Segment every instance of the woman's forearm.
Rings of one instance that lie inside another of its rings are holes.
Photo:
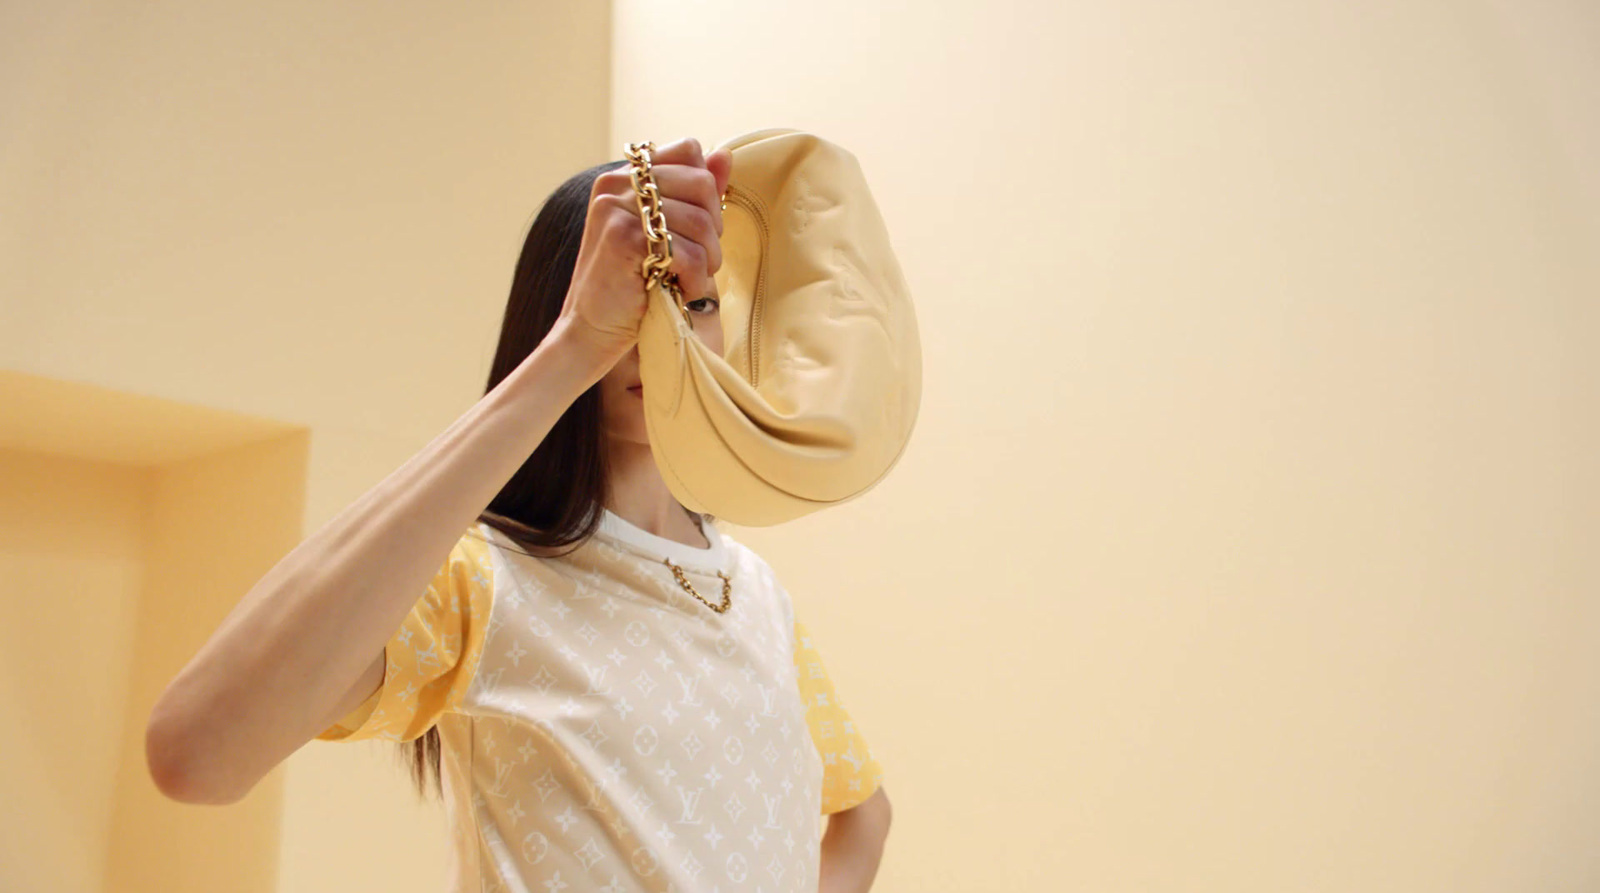
[[[821,862],[819,880],[819,893],[867,893],[876,875],[886,843],[890,822],[890,810],[886,795],[881,787],[867,800],[850,809],[831,814],[821,844]]]
[[[145,752],[150,776],[163,794],[185,803],[230,804],[242,799],[272,770],[348,709],[353,687],[375,688],[382,675],[371,676],[393,635],[459,537],[540,444],[570,405],[606,373],[605,358],[559,323],[529,357],[418,452],[280,559],[244,596],[158,698],[146,721]]]

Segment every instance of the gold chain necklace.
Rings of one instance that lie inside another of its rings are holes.
[[[677,582],[683,589],[717,613],[725,613],[731,607],[731,579],[719,569],[716,574],[723,579],[722,605],[718,606],[708,601],[696,591],[687,579],[682,568],[674,564],[668,559],[663,558],[663,562],[667,565],[672,572]]]

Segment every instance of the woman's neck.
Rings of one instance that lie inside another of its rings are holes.
[[[625,442],[613,442],[610,451],[610,484],[611,498],[606,507],[624,520],[651,534],[698,548],[706,548],[710,545],[697,522],[666,486],[647,446]]]

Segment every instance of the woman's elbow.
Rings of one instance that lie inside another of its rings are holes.
[[[885,790],[881,785],[870,800],[877,800],[880,804],[879,808],[881,815],[881,821],[886,831],[889,826],[892,818],[892,809]]]
[[[885,789],[881,785],[873,794],[861,803],[852,808],[851,812],[864,824],[869,826],[881,837],[887,836],[892,820],[892,808]]]

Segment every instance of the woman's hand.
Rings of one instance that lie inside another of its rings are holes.
[[[566,324],[582,344],[594,351],[603,368],[608,368],[634,346],[647,305],[642,266],[649,249],[631,177],[631,164],[602,173],[594,182],[573,278],[557,325]],[[686,138],[652,152],[652,173],[662,198],[661,209],[672,237],[669,273],[675,273],[687,300],[695,300],[710,292],[709,279],[721,266],[720,236],[723,228],[721,198],[729,181],[732,163],[731,150],[719,149],[706,158],[697,139]]]

